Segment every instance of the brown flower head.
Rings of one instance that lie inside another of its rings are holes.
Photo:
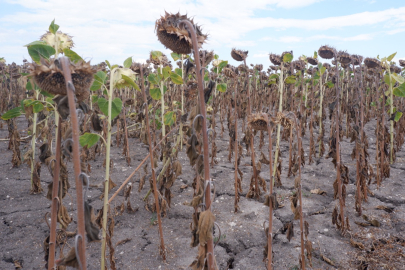
[[[399,67],[395,65],[391,65],[390,67],[390,71],[393,73],[395,73],[399,74],[400,73],[402,69]]]
[[[319,48],[318,53],[319,56],[325,59],[332,59],[335,55],[335,49],[329,46],[325,45]]]
[[[339,51],[338,56],[338,60],[341,64],[345,64],[346,65],[351,63],[352,59],[350,54],[344,51]]]
[[[305,68],[305,62],[302,60],[295,60],[297,61],[293,61],[294,68],[297,70],[304,70]]]
[[[378,59],[374,58],[365,58],[364,63],[368,68],[376,68],[380,66],[381,64],[381,63]]]
[[[277,66],[281,65],[282,59],[280,55],[274,54],[270,54],[269,58],[272,64],[276,66]]]
[[[208,66],[214,58],[214,51],[199,50],[200,61],[202,66]],[[204,55],[205,52],[205,57],[203,57]]]
[[[399,64],[401,67],[405,67],[405,60],[399,60]]]
[[[233,48],[231,52],[231,55],[234,60],[239,61],[243,61],[247,58],[248,54],[248,51],[236,50],[238,49]]]
[[[224,67],[223,72],[225,75],[226,76],[229,78],[234,78],[236,77],[236,73],[230,68],[225,68]]]
[[[263,65],[261,64],[257,64],[254,66],[254,70],[255,69],[259,71],[262,71],[263,69]]]
[[[311,57],[307,57],[307,60],[309,64],[314,65],[318,65],[318,59],[316,58]]]
[[[62,70],[60,68],[59,61],[52,59],[49,60],[41,59],[42,66],[34,62],[30,64],[29,69],[30,74],[34,79],[37,85],[43,90],[52,94],[67,95],[66,85]],[[90,95],[90,91],[89,89],[93,82],[93,75],[96,71],[91,66],[89,62],[80,61],[76,63],[70,63],[70,69],[72,77],[72,81],[75,88],[75,92],[78,102],[86,100]]]
[[[354,54],[352,56],[351,54],[352,62],[355,65],[359,65],[361,64],[363,60],[363,56]]]
[[[165,15],[156,21],[155,25],[155,29],[157,36],[159,40],[165,47],[170,49],[174,52],[180,54],[187,54],[191,53],[192,47],[192,42],[191,37],[188,32],[185,25],[180,23],[183,20],[187,20],[191,22],[194,26],[195,31],[197,36],[198,48],[201,48],[203,43],[207,40],[207,35],[202,34],[200,26],[194,24],[193,20],[186,16],[188,15],[172,14],[165,12]]]
[[[266,114],[262,113],[255,113],[248,116],[248,123],[250,127],[254,130],[261,130],[265,131],[267,130],[268,120],[269,122],[268,117]]]

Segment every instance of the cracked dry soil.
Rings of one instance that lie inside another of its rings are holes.
[[[364,220],[354,212],[356,166],[350,156],[354,144],[344,137],[341,150],[343,163],[349,167],[350,182],[347,186],[347,195],[345,213],[349,217],[351,232],[343,237],[332,223],[332,211],[337,202],[333,197],[333,182],[337,174],[330,159],[320,158],[309,166],[307,156],[309,152],[309,135],[308,128],[303,141],[307,164],[302,168],[303,210],[305,219],[309,224],[309,235],[313,248],[312,269],[368,269],[357,267],[364,265],[372,269],[405,269],[404,249],[405,243],[405,150],[403,146],[397,153],[397,162],[392,165],[390,178],[384,179],[380,188],[371,182],[370,189],[373,193],[363,205],[363,213],[381,223],[381,227],[363,227],[355,224]],[[116,269],[187,269],[197,254],[197,248],[190,248],[191,237],[190,224],[192,220],[193,208],[185,204],[192,200],[193,190],[191,186],[195,173],[189,164],[184,147],[178,158],[183,166],[183,173],[175,182],[171,190],[174,195],[167,215],[163,220],[163,229],[167,252],[167,263],[163,263],[158,252],[159,239],[156,215],[146,210],[142,199],[149,190],[148,183],[138,194],[139,172],[131,180],[134,185],[130,199],[133,208],[140,208],[134,213],[125,212],[115,217],[115,228],[112,240],[115,247]],[[216,196],[213,205],[213,211],[222,233],[219,243],[214,250],[219,269],[266,269],[263,259],[263,252],[266,241],[263,224],[268,218],[268,207],[264,206],[264,193],[258,200],[246,199],[252,168],[243,143],[244,153],[240,167],[243,173],[240,213],[234,213],[234,164],[227,161],[229,136],[226,129],[221,139],[220,132],[220,123],[218,118],[217,127],[218,164],[211,168],[211,175],[215,182]],[[44,165],[40,174],[44,193],[30,196],[30,169],[24,164],[17,168],[12,168],[11,160],[12,152],[7,149],[8,141],[0,141],[1,165],[0,184],[1,216],[0,229],[0,269],[15,269],[15,260],[25,269],[45,269],[43,242],[49,231],[44,216],[50,209],[50,202],[45,198],[47,186],[53,179]],[[294,236],[289,243],[281,229],[286,222],[293,220],[294,216],[290,208],[290,197],[294,189],[294,177],[287,178],[289,142],[281,141],[281,156],[283,160],[282,187],[276,189],[279,201],[285,206],[274,211],[273,231],[274,269],[299,269],[298,257],[300,252],[299,220],[294,221]],[[114,145],[110,151],[114,165],[110,177],[118,186],[127,178],[148,153],[147,148],[136,138],[130,138],[131,166],[127,166],[125,159],[121,154],[122,150]],[[101,208],[102,202],[99,198],[102,192],[101,184],[104,177],[103,156],[97,156],[95,161],[91,161],[91,187],[87,193],[87,198],[97,211]],[[75,192],[72,163],[68,162],[69,177],[72,187],[63,201],[74,221],[68,226],[68,231],[74,231],[76,227]],[[88,269],[100,269],[100,242],[88,243],[87,258]],[[365,127],[369,143],[369,162],[375,165],[375,120],[371,120]],[[269,185],[269,165],[263,165],[261,175]],[[20,131],[26,128],[26,119],[21,116],[16,120]],[[111,209],[121,204],[124,200],[122,192],[111,204]],[[6,124],[0,130],[0,139],[8,136]],[[311,194],[311,190],[317,188],[326,191],[325,195]],[[381,205],[394,208],[391,213],[375,208]],[[30,147],[28,142],[21,142],[22,155]],[[364,250],[350,244],[351,239],[364,245]],[[65,254],[73,244],[73,239],[69,239],[64,249]],[[255,139],[256,155],[260,155],[258,135]],[[264,145],[262,151],[267,155],[268,146]],[[372,262],[379,263],[377,268],[372,267]],[[269,141],[265,132],[265,144]],[[329,132],[327,122],[325,135]],[[239,139],[243,135],[239,129]],[[218,230],[214,236],[218,238]]]

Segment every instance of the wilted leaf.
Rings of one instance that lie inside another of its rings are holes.
[[[173,83],[180,85],[183,84],[183,79],[176,73],[170,73],[170,77]]]
[[[319,189],[315,189],[309,191],[313,194],[325,195],[328,194],[324,191],[318,188]]]

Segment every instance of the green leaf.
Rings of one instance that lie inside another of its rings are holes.
[[[396,112],[394,120],[396,122],[398,122],[400,118],[401,118],[403,113],[401,112]]]
[[[123,66],[126,68],[130,68],[132,64],[132,57],[133,56],[129,57],[124,61]]]
[[[160,130],[162,126],[162,123],[157,119],[155,119],[155,123],[157,131],[158,130]]]
[[[33,90],[33,87],[31,81],[28,81],[26,85],[26,90],[31,91],[29,90]]]
[[[171,126],[175,123],[176,119],[176,115],[175,112],[171,111],[167,112],[166,112],[164,116],[164,124],[170,126]]]
[[[99,99],[98,95],[92,95],[92,101],[93,103],[97,103],[98,99]]]
[[[321,75],[323,75],[325,73],[326,69],[327,68],[323,67],[320,69]]]
[[[331,87],[332,89],[334,85],[331,81],[327,81],[329,82],[325,83],[325,87],[326,86],[331,89]]]
[[[285,79],[285,83],[288,84],[294,84],[296,81],[296,76],[292,75],[290,76],[289,76]]]
[[[221,61],[219,65],[218,64],[219,72],[219,74],[222,70],[222,69],[228,65],[228,61]]]
[[[41,94],[46,97],[49,98],[53,98],[54,96],[54,95],[47,92],[43,90],[41,90],[40,93]]]
[[[392,79],[401,84],[403,84],[405,82],[404,78],[395,73],[392,73],[391,76]]]
[[[122,109],[122,101],[119,97],[115,98],[112,102],[112,114],[111,119],[113,119],[120,114],[120,113]]]
[[[183,79],[176,73],[172,73],[171,72],[170,77],[173,83],[180,85],[183,84]]]
[[[123,74],[120,76],[122,76],[122,80],[123,79],[134,88],[138,91],[141,91],[138,85],[129,77]]]
[[[36,45],[32,45],[28,46],[28,52],[32,59],[34,61],[39,64],[40,64],[40,59],[41,57],[47,59],[51,58],[49,57],[55,54],[55,49],[51,46],[43,44],[38,44]]]
[[[115,98],[112,102],[111,113],[112,111],[111,119],[113,119],[118,115],[120,114],[122,107],[122,103],[121,99],[117,98]],[[107,100],[104,98],[99,98],[97,101],[97,103],[100,109],[105,116],[108,116],[108,100]]]
[[[26,45],[24,45],[24,47],[28,47],[34,45],[46,45],[48,44],[44,41],[40,40],[41,41],[34,41]]]
[[[102,71],[98,71],[95,75],[94,73],[94,80],[92,86],[90,88],[91,91],[96,91],[100,89],[103,84],[105,84],[106,78],[107,80],[107,75],[106,73]]]
[[[105,62],[111,71],[111,65],[108,60],[105,60]]]
[[[182,75],[182,69],[178,68],[176,68],[175,71],[175,73],[179,75],[180,77],[184,77]]]
[[[219,59],[219,55],[215,54],[214,57],[214,59]]]
[[[317,51],[314,51],[314,55],[313,58],[317,59],[318,57]]]
[[[375,107],[377,106],[375,102],[371,102],[370,105],[370,106]]]
[[[60,25],[55,24],[55,18],[51,23],[49,27],[49,31],[54,34],[56,34],[57,30],[58,32],[59,26]]]
[[[44,109],[44,105],[40,102],[39,101],[35,102],[32,106],[33,106],[33,111],[34,113],[38,113],[42,111]]]
[[[21,107],[17,107],[15,108],[14,108],[8,111],[1,116],[1,119],[6,120],[8,120],[19,116],[22,115],[23,112]]]
[[[79,142],[82,147],[88,146],[86,147],[89,148],[96,144],[99,140],[100,138],[98,134],[90,133],[86,132],[81,136],[79,138]]]
[[[285,53],[287,54],[284,54],[283,58],[283,62],[286,63],[290,63],[292,61],[293,57],[293,55],[289,53]]]
[[[81,60],[83,60],[77,53],[72,50],[68,49],[70,48],[66,48],[64,49],[63,50],[63,51],[66,57],[67,56],[72,62],[76,63]]]
[[[389,56],[388,55],[387,61],[392,61],[392,59],[396,56],[397,52],[394,53]]]
[[[206,72],[204,74],[204,81],[208,81],[209,79],[209,74],[210,73]]]
[[[181,54],[178,54],[173,52],[172,54],[171,52],[171,55],[174,61],[176,61],[180,59],[181,58]]]
[[[148,76],[148,79],[149,83],[153,84],[158,85],[159,83],[157,79],[156,74],[152,73],[151,72]]]
[[[384,75],[384,81],[388,86],[390,83],[390,79],[389,74],[385,74],[387,75]]]
[[[396,86],[393,90],[393,95],[400,97],[405,97],[405,83],[403,83],[397,87]]]
[[[217,90],[221,92],[226,92],[227,88],[227,84],[225,83],[221,83],[217,84]]]
[[[163,89],[163,90],[164,95],[167,91],[168,90],[166,86],[164,84]]]
[[[167,79],[169,77],[172,72],[170,66],[167,66],[163,68],[163,71],[162,69],[164,79]]]
[[[158,88],[152,88],[154,89],[150,89],[150,96],[155,100],[160,100],[161,98],[161,90]]]

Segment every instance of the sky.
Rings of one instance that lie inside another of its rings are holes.
[[[107,59],[111,64],[123,64],[124,60],[131,56],[135,62],[143,62],[149,58],[149,51],[158,50],[169,56],[171,52],[158,41],[155,31],[155,21],[166,12],[186,14],[202,27],[203,33],[208,34],[208,41],[204,44],[203,49],[212,50],[223,60],[227,60],[234,65],[239,64],[230,57],[231,48],[249,50],[247,64],[262,64],[266,67],[270,66],[269,53],[280,54],[285,51],[293,50],[294,60],[302,55],[311,56],[323,45],[329,45],[352,54],[359,54],[365,57],[385,57],[397,52],[394,62],[405,58],[405,1],[401,0],[234,0],[196,0],[192,1],[178,0],[131,1],[125,0],[106,1],[102,0],[72,0],[66,1],[54,0],[0,0],[0,57],[4,57],[7,62],[21,64],[23,59],[30,59],[25,45],[40,38],[47,30],[53,19],[60,26],[59,30],[72,36],[75,44],[73,50],[94,65]]]

